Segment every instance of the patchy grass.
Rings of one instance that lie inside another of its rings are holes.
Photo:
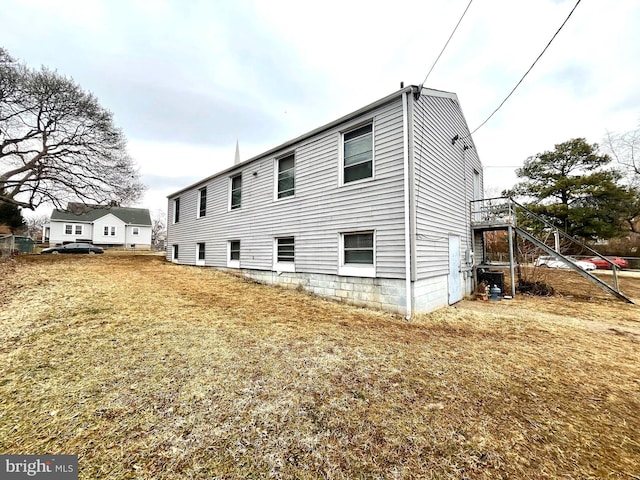
[[[78,453],[81,479],[290,478],[638,478],[640,474],[640,341],[634,330],[640,326],[638,308],[621,302],[587,300],[579,297],[527,298],[498,302],[466,302],[407,323],[398,317],[321,300],[299,292],[259,285],[211,269],[177,266],[153,256],[23,257],[11,268],[0,293],[0,368],[0,453]]]

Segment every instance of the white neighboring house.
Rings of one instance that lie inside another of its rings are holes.
[[[50,223],[44,226],[43,240],[51,245],[58,245],[75,242],[86,242],[106,247],[132,248],[146,250],[151,249],[151,229],[152,224],[149,209],[87,205],[76,203],[69,203],[66,210],[54,210],[51,215]]]
[[[457,302],[472,290],[473,250],[469,201],[482,198],[482,166],[455,93],[409,86],[310,132],[169,195],[168,200],[167,259],[176,263],[229,269],[259,281],[301,287],[316,294],[346,302],[385,309],[411,317],[412,312],[426,312]]]

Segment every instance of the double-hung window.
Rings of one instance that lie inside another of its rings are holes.
[[[139,227],[132,227],[132,235],[137,236],[139,235]]]
[[[375,234],[372,230],[365,232],[344,233],[340,235],[340,262],[338,271],[339,275],[371,277],[375,277]]]
[[[197,213],[198,218],[205,217],[206,215],[207,188],[205,187],[204,187],[198,190],[198,205],[197,209],[198,211],[198,215]]]
[[[179,254],[179,245],[177,244],[173,244],[172,247],[172,261],[177,263],[178,262]]]
[[[240,240],[232,240],[228,242],[228,259],[227,266],[231,268],[240,268]]]
[[[230,210],[236,209],[241,207],[242,195],[242,174],[239,174],[230,178]]]
[[[74,227],[75,231],[75,235],[82,235],[83,233],[83,226],[81,225],[75,225]]]
[[[179,197],[173,200],[173,223],[178,223],[180,218],[180,199]]]
[[[73,233],[73,225],[69,224],[65,224],[65,235],[72,235]]]
[[[373,124],[371,123],[343,133],[342,138],[342,143],[343,169],[342,176],[343,184],[359,180],[373,177]]]
[[[114,226],[104,226],[103,229],[103,235],[106,236],[110,236],[108,235],[115,236],[116,236],[116,227]]]
[[[291,154],[276,160],[277,168],[277,199],[289,197],[295,194],[295,154]]]
[[[274,252],[275,261],[274,262],[274,270],[281,272],[295,272],[295,241],[294,237],[281,237],[275,239]]]

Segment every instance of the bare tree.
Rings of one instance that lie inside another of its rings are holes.
[[[60,208],[69,201],[78,201],[95,204],[128,204],[138,199],[144,188],[139,179],[139,174],[126,150],[126,140],[122,132],[114,126],[112,113],[101,107],[93,95],[85,91],[71,79],[44,67],[39,70],[31,70],[18,63],[0,48],[0,200],[25,208],[34,209],[41,204],[48,203]]]
[[[30,238],[35,239],[39,238],[42,233],[44,225],[48,224],[50,221],[50,215],[46,214],[39,214],[33,215],[25,216],[26,230],[27,234]]]
[[[160,250],[164,249],[165,245],[166,237],[166,213],[162,210],[157,210],[151,215],[152,224],[151,237],[151,241],[152,245],[155,249]]]
[[[640,183],[640,125],[637,129],[619,134],[615,134],[607,132],[605,144],[610,153],[622,167],[630,173],[634,183]]]

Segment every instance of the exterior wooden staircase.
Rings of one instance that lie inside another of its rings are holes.
[[[490,267],[494,265],[486,265],[486,255],[484,237],[485,232],[507,230],[509,250],[509,264],[511,280],[512,297],[516,294],[515,277],[515,264],[517,259],[514,253],[514,245],[518,235],[557,260],[562,262],[570,269],[576,272],[603,290],[628,303],[634,302],[621,292],[618,286],[617,269],[620,268],[601,254],[566,234],[524,206],[507,197],[499,197],[487,199],[471,201],[470,209],[471,226],[473,237],[476,269]],[[569,258],[560,252],[560,239],[589,252],[591,256],[597,256],[610,264],[612,269],[612,284],[608,283],[577,265]],[[526,227],[527,223],[534,223],[541,227],[548,232],[553,233],[555,241],[554,247],[549,246],[545,241],[534,234],[533,230]]]

